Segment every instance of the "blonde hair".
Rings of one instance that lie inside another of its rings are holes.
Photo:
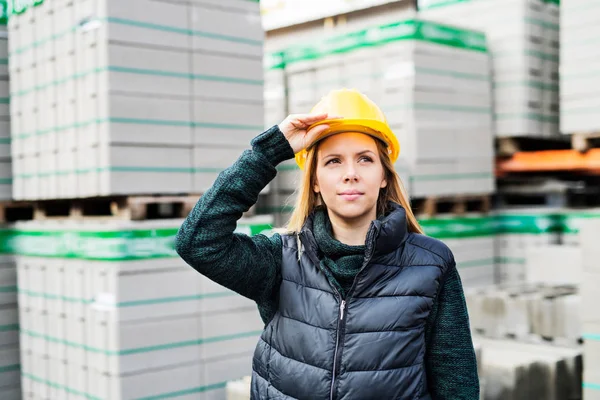
[[[379,190],[380,191],[377,203],[377,216],[385,214],[388,210],[388,202],[394,202],[399,204],[405,209],[406,213],[408,228],[408,232],[424,233],[418,222],[412,210],[408,195],[389,157],[386,145],[379,140],[375,140],[376,142],[382,165],[384,169],[387,186]],[[316,178],[317,157],[319,142],[308,150],[306,161],[300,184],[297,190],[296,204],[286,227],[287,232],[293,233],[300,232],[307,218],[314,209],[321,204],[321,198],[313,189]]]

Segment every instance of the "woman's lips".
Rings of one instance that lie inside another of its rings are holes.
[[[339,195],[346,201],[351,201],[355,200],[359,198],[364,194],[356,191],[347,191],[349,192],[344,192]]]

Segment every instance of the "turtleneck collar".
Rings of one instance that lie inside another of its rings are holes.
[[[389,212],[385,215],[376,220],[372,221],[372,225],[370,229],[374,229],[375,233],[372,238],[372,243],[365,243],[366,247],[370,245],[374,246],[374,255],[388,253],[393,251],[402,245],[408,236],[408,226],[406,218],[406,210],[399,204],[391,201],[388,205]],[[317,207],[310,214],[305,222],[302,231],[309,239],[309,243],[304,244],[316,252],[319,247],[314,237],[315,219],[317,212],[325,212],[322,207]],[[356,246],[347,246],[351,248]]]

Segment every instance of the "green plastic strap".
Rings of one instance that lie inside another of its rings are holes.
[[[14,365],[0,366],[0,374],[3,373],[18,371],[20,370],[20,364],[12,364]]]
[[[0,253],[30,256],[109,261],[139,260],[172,257],[178,257],[174,247],[174,243],[178,228],[164,228],[162,229],[133,229],[118,231],[53,231],[9,229],[0,230]],[[254,235],[269,231],[273,227],[269,224],[239,224],[234,232]]]
[[[219,383],[211,384],[183,390],[165,393],[157,395],[134,399],[135,400],[160,400],[173,398],[216,390],[223,389],[227,386],[227,382],[221,382]],[[46,386],[61,390],[67,393],[77,395],[89,400],[106,400],[78,390],[73,389],[64,385],[56,383],[26,372],[22,372],[22,376],[35,382],[43,384]]]
[[[0,25],[7,25],[8,20],[9,12],[7,1],[8,0],[0,0]]]
[[[416,40],[429,42],[452,47],[481,52],[487,52],[487,48],[485,34],[475,31],[462,29],[428,21],[416,20],[412,19],[394,23],[382,25],[359,31],[352,32],[347,34],[329,37],[313,45],[293,46],[284,51],[284,64],[317,59],[327,56],[344,53],[362,48],[366,48],[383,45],[388,43],[407,40]]]
[[[8,2],[4,1],[4,2],[7,7],[7,12],[6,10],[7,17],[11,15],[16,15],[24,13],[28,8],[38,6],[42,4],[45,0],[8,0]]]
[[[445,219],[441,218],[419,219],[419,223],[427,235],[440,239],[456,239],[489,236],[496,234],[496,222],[494,218],[490,217],[485,217],[481,218],[451,218]]]
[[[94,347],[79,343],[73,342],[63,339],[28,330],[20,330],[21,334],[34,338],[38,338],[48,342],[63,344],[69,347],[82,349],[92,353],[103,354],[109,356],[122,356],[145,353],[183,347],[196,346],[212,343],[226,342],[246,338],[257,337],[264,331],[252,331],[218,336],[185,341],[181,342],[167,343],[158,345],[135,348],[119,350],[108,350]]]
[[[596,390],[600,391],[600,384],[591,383],[587,382],[583,382],[583,388],[586,389]]]

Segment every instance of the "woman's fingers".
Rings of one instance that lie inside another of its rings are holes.
[[[318,136],[329,128],[329,125],[325,124],[321,125],[319,125],[308,130],[308,131],[305,137],[307,146],[313,142],[315,138],[319,137]]]

